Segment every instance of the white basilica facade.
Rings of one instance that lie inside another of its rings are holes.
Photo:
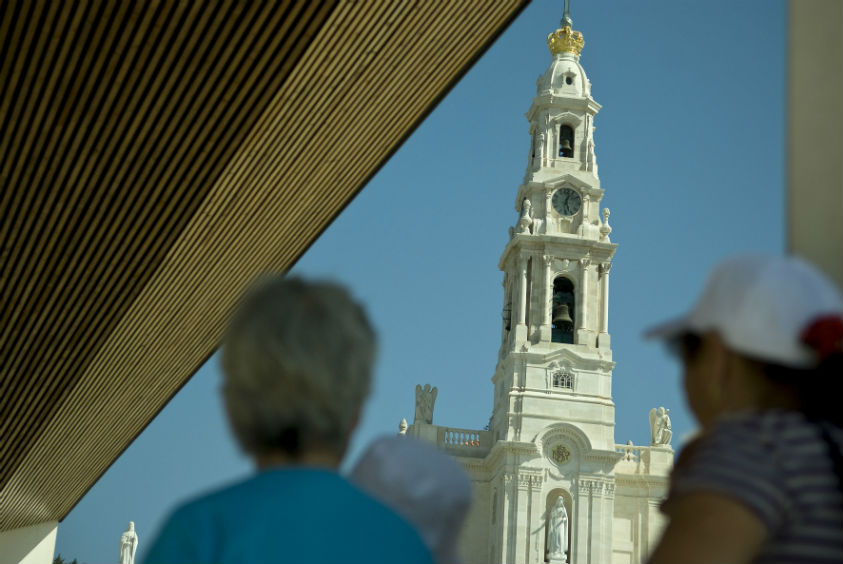
[[[651,412],[652,445],[616,445],[612,377],[613,363],[608,321],[609,274],[617,245],[610,241],[609,209],[599,210],[604,191],[599,180],[594,150],[594,119],[601,106],[591,97],[591,85],[579,60],[584,41],[581,32],[573,31],[567,12],[560,28],[547,37],[553,61],[537,82],[537,93],[527,114],[532,140],[525,177],[514,200],[519,217],[498,264],[505,274],[501,344],[494,376],[494,401],[488,430],[457,429],[433,424],[432,415],[436,390],[417,388],[416,419],[405,433],[436,444],[457,458],[468,472],[474,485],[474,503],[463,533],[462,554],[467,562],[519,563],[566,562],[575,563],[641,562],[646,559],[664,524],[658,505],[665,495],[673,458],[667,414],[663,410]]]

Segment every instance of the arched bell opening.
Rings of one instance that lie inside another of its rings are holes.
[[[551,320],[552,325],[551,332],[551,342],[574,344],[575,301],[574,284],[570,279],[560,276],[553,281],[553,286]]]
[[[571,562],[571,558],[572,518],[573,498],[569,492],[560,488],[551,491],[546,498],[546,508],[544,516],[545,522],[545,539],[544,562],[556,563],[561,562]],[[560,508],[564,507],[564,513]]]
[[[560,127],[558,155],[561,157],[573,158],[574,154],[574,131],[572,127],[568,125],[563,125]]]

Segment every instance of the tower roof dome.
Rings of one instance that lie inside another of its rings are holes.
[[[537,95],[549,93],[555,96],[588,97],[591,93],[591,85],[577,55],[569,52],[562,52],[555,55],[546,71],[537,79]]]

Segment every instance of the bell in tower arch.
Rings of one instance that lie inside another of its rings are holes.
[[[567,304],[561,304],[554,308],[553,313],[552,319],[552,323],[557,326],[561,327],[566,324],[571,326],[574,322],[570,316],[569,308]]]
[[[560,127],[559,138],[559,156],[562,157],[572,158],[574,155],[573,145],[574,131],[572,127],[568,125],[563,125]]]
[[[559,276],[553,282],[551,320],[552,325],[551,330],[551,342],[573,344],[574,340],[574,328],[575,302],[574,286],[572,281],[563,276]]]

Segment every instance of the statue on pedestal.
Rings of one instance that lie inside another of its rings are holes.
[[[436,387],[431,388],[430,384],[425,384],[423,389],[421,385],[417,385],[415,393],[416,401],[414,423],[421,423],[432,424],[434,405],[438,391]]]
[[[129,521],[127,530],[121,533],[119,555],[119,564],[134,564],[134,560],[138,542],[138,537],[134,529],[134,522]]]
[[[520,217],[518,221],[518,227],[517,232],[520,234],[527,234],[532,233],[533,219],[531,209],[532,205],[529,199],[525,198],[523,199]]]
[[[568,549],[568,515],[565,507],[563,498],[559,496],[548,517],[548,558],[551,563],[567,563],[567,558],[566,554]]]
[[[669,409],[661,407],[651,409],[649,418],[652,438],[651,442],[651,446],[669,446],[672,435],[671,424],[669,416]]]

